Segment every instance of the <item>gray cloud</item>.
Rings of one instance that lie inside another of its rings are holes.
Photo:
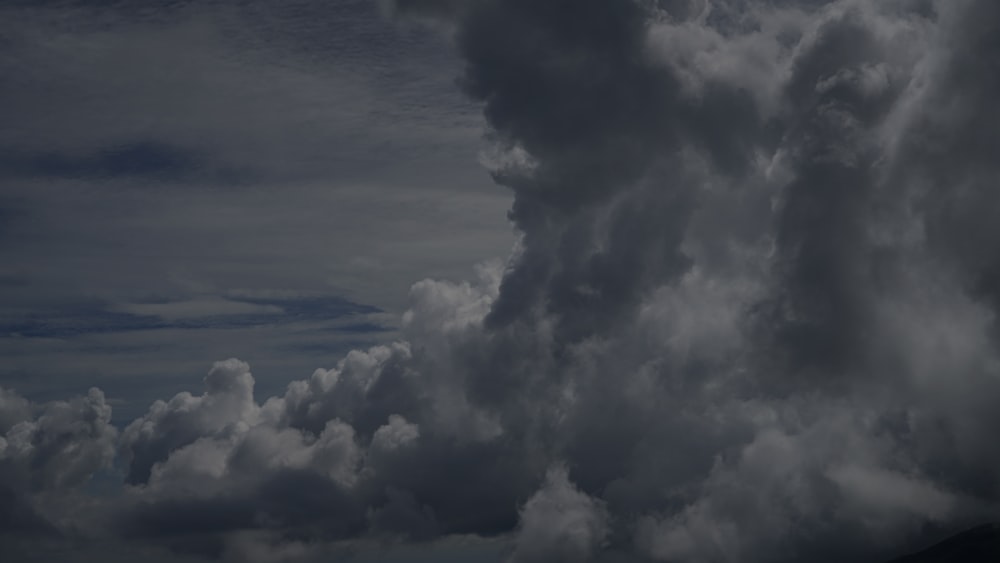
[[[7,543],[22,538],[57,538],[72,531],[73,524],[65,522],[65,507],[73,503],[64,497],[71,496],[71,491],[88,481],[95,472],[111,467],[119,431],[109,424],[111,409],[100,390],[92,388],[87,396],[41,404],[32,404],[11,391],[0,389],[0,498],[4,499],[0,513],[0,542]]]
[[[100,390],[94,388],[85,396],[66,401],[55,401],[41,406],[37,415],[26,407],[26,403],[5,390],[4,417],[18,421],[7,428],[4,440],[0,442],[5,469],[16,477],[5,481],[10,486],[26,487],[31,490],[47,490],[68,488],[85,482],[94,472],[111,463],[118,430],[109,424],[111,409]]]
[[[510,560],[514,562],[549,561],[587,561],[605,542],[608,531],[607,514],[602,504],[577,490],[569,483],[565,469],[557,467],[549,470],[544,486],[526,502],[521,512],[514,552]]]

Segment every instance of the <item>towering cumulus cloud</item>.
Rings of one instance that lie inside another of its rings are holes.
[[[466,66],[459,84],[482,105],[493,148],[484,156],[496,181],[515,193],[510,219],[521,236],[507,263],[484,263],[472,282],[422,281],[413,286],[400,341],[349,354],[336,366],[290,384],[284,395],[256,400],[249,365],[234,359],[214,364],[201,391],[158,402],[116,436],[102,394],[41,406],[0,393],[0,468],[5,480],[0,525],[56,536],[93,536],[221,558],[307,558],[361,542],[502,538],[508,561],[819,562],[887,558],[916,538],[1000,517],[1000,409],[1000,230],[994,217],[1000,210],[1000,111],[1000,5],[994,0],[397,0],[385,6],[398,17],[432,18],[450,32]],[[111,463],[115,444],[127,481],[123,494],[107,499],[57,494]],[[102,524],[82,525],[66,504],[94,503]]]

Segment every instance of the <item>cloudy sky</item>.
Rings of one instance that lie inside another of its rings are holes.
[[[883,561],[970,526],[1000,519],[1000,325],[1000,163],[994,153],[1000,142],[1000,5],[994,0],[155,0],[8,0],[0,4],[0,548],[12,561],[242,561],[716,563]]]
[[[333,363],[347,350],[389,338],[407,304],[408,287],[424,277],[466,277],[480,260],[507,257],[514,236],[505,217],[511,194],[493,184],[479,162],[485,128],[477,108],[455,86],[461,65],[445,34],[415,24],[383,18],[373,2],[80,2],[3,2],[0,99],[5,121],[0,133],[2,334],[1,382],[33,397],[50,399],[99,385],[119,404],[114,421],[123,423],[143,412],[152,400],[200,383],[210,360],[238,356],[254,362],[260,382],[276,393],[289,381]]]

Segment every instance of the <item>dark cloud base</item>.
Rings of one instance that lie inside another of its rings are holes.
[[[935,563],[948,561],[981,562],[994,561],[1000,554],[1000,525],[994,524],[986,524],[963,532],[918,552],[913,554],[894,559],[889,563]]]
[[[482,265],[475,282],[420,281],[413,286],[399,341],[349,353],[335,366],[289,384],[285,393],[257,401],[249,365],[233,358],[213,365],[202,391],[155,402],[144,415],[117,430],[103,392],[39,405],[0,391],[0,526],[4,542],[31,533],[40,547],[59,538],[154,550],[163,557],[318,561],[359,545],[443,545],[451,540],[502,541],[506,561],[828,562],[890,559],[929,537],[938,538],[1000,517],[1000,451],[994,446],[1000,383],[996,281],[1000,266],[997,183],[1000,6],[991,0],[798,1],[474,0],[463,2],[409,0],[385,3],[388,12],[433,21],[451,33],[465,66],[460,87],[482,106],[495,151],[489,158],[494,179],[516,197],[509,215],[521,238],[507,263]],[[936,561],[983,539],[981,554],[995,555],[995,529],[984,527],[903,561]],[[117,494],[89,495],[79,488],[117,461],[125,484]],[[324,304],[241,298],[245,305],[282,307],[291,316],[337,315]],[[86,157],[70,164],[105,170],[104,157]]]

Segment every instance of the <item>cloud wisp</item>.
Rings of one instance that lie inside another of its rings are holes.
[[[1000,451],[994,446],[1000,383],[998,332],[1000,233],[994,218],[1000,167],[992,153],[1000,134],[997,111],[1000,8],[993,0],[715,0],[395,0],[384,5],[399,16],[429,19],[450,33],[465,65],[460,85],[482,107],[494,147],[488,159],[494,179],[515,194],[510,216],[520,238],[508,261],[484,263],[470,282],[424,280],[413,285],[398,341],[348,353],[335,367],[291,383],[283,394],[257,399],[249,366],[236,358],[214,364],[202,390],[159,401],[119,432],[109,425],[110,409],[96,388],[85,398],[35,405],[6,390],[0,396],[0,462],[3,538],[29,528],[41,541],[89,541],[159,550],[164,557],[293,560],[362,552],[368,544],[450,544],[499,538],[506,561],[824,562],[888,558],[916,538],[1000,517]],[[91,474],[109,470],[116,453],[125,484],[120,494],[94,497],[78,490]]]

